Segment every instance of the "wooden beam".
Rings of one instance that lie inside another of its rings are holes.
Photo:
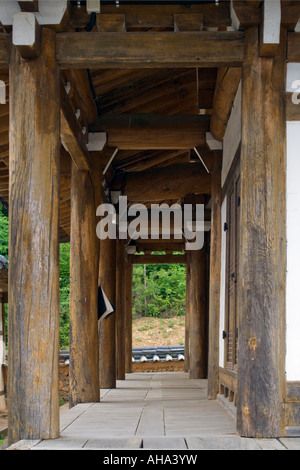
[[[121,150],[168,149],[188,149],[200,146],[205,146],[205,138],[206,132],[209,128],[209,116],[203,115],[170,115],[138,114],[110,115],[108,114],[98,119],[90,128],[90,132],[107,132],[108,136],[108,146],[113,147],[117,147]]]
[[[300,33],[289,32],[288,34],[287,53],[287,58],[288,62],[300,62]]]
[[[57,35],[57,58],[59,65],[63,68],[104,68],[135,67],[139,68],[160,67],[203,67],[226,66],[240,66],[244,58],[244,34],[240,32],[215,31],[217,32],[190,32],[172,33],[168,32],[156,33],[72,33],[62,33]]]
[[[97,22],[98,30],[102,32],[124,32],[126,31],[126,27],[125,16],[124,14],[101,14],[101,13],[97,15]]]
[[[286,241],[286,127],[284,101],[286,73],[286,33],[281,30],[281,42],[277,55],[272,59],[259,58],[259,35],[258,28],[253,28],[246,33],[246,57],[243,69],[242,106],[241,173],[240,245],[238,272],[238,311],[239,315],[237,417],[237,428],[240,435],[248,437],[277,437],[283,434],[282,405],[285,394],[285,325]],[[269,93],[269,87],[272,82],[272,94]],[[273,183],[266,185],[267,180]]]
[[[60,134],[63,145],[68,151],[78,170],[89,170],[90,165],[89,158],[89,154],[81,128],[77,120],[73,106],[63,85],[61,83],[60,94],[60,117],[61,123]]]
[[[184,255],[175,254],[169,255],[155,255],[152,254],[148,255],[128,255],[128,259],[134,264],[177,264],[177,263],[181,264],[185,264],[186,262],[186,256]]]
[[[111,190],[120,190],[125,182],[124,193],[127,196],[129,201],[135,201],[139,202],[148,201],[157,201],[181,198],[188,194],[210,194],[211,188],[211,175],[204,170],[201,163],[197,164],[192,164],[172,165],[167,167],[147,170],[143,172],[130,174],[126,175],[126,181],[122,175],[116,176],[111,185]]]
[[[70,407],[74,406],[79,403],[96,402],[100,399],[99,389],[98,324],[97,312],[98,286],[98,272],[99,268],[96,257],[98,241],[96,235],[96,217],[94,189],[90,175],[87,171],[78,171],[76,165],[72,161],[71,188],[71,225],[70,248],[70,364],[69,372],[70,376]]]
[[[58,357],[59,339],[59,243],[58,239],[59,209],[59,72],[55,59],[55,33],[45,27],[42,38],[42,52],[38,59],[28,62],[21,59],[16,49],[13,48],[10,67],[10,102],[11,106],[10,121],[10,202],[9,207],[10,233],[9,242],[15,254],[9,259],[9,353],[8,394],[10,403],[8,419],[9,425],[9,443],[24,439],[49,439],[59,437]]]
[[[191,13],[193,14],[174,14],[174,31],[180,32],[178,31],[201,31],[203,27],[203,21],[204,19],[203,14],[195,14]]]
[[[210,131],[214,138],[219,141],[222,141],[225,133],[232,106],[241,78],[241,68],[220,68],[218,72],[213,105],[213,110],[210,122]]]
[[[0,35],[0,70],[3,69],[8,69],[9,65],[10,58],[11,44],[8,34],[3,33],[1,34]]]

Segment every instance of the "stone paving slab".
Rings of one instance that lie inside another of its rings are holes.
[[[61,418],[61,436],[57,439],[46,441],[21,441],[8,449],[57,450],[92,449],[96,450],[109,449],[172,450],[176,451],[191,450],[300,450],[300,436],[296,437],[297,430],[290,430],[295,434],[279,439],[250,439],[242,438],[236,434],[236,424],[231,414],[216,400],[206,400],[207,380],[190,380],[187,373],[180,372],[168,373],[139,373],[129,374],[124,381],[117,381],[117,388],[112,390],[101,390],[101,399],[99,403],[80,404],[66,411]]]

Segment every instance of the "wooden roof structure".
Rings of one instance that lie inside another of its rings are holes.
[[[52,439],[59,435],[57,356],[59,313],[59,242],[70,242],[70,404],[99,401],[99,387],[112,388],[118,379],[124,379],[130,340],[130,311],[132,263],[122,239],[97,241],[95,208],[103,202],[112,202],[118,193],[127,196],[129,204],[203,204],[210,231],[203,249],[188,251],[183,255],[171,255],[187,264],[189,371],[191,378],[208,377],[208,398],[216,399],[220,386],[237,399],[237,430],[243,436],[275,437],[281,435],[283,425],[299,423],[300,386],[288,385],[285,376],[286,287],[286,220],[287,120],[300,121],[299,112],[287,89],[287,64],[300,62],[300,1],[176,0],[101,0],[101,11],[93,11],[94,1],[11,0],[9,9],[0,2],[1,25],[0,42],[0,97],[5,85],[6,99],[0,106],[0,198],[9,206],[10,222],[9,293],[9,388],[11,401],[9,439]],[[238,356],[237,369],[228,371],[220,367],[222,342],[223,305],[232,291],[238,309],[232,313],[238,327],[228,331]],[[231,251],[236,257],[229,258],[223,206],[225,192],[233,181],[234,165],[238,160],[241,196],[234,199],[238,212],[235,245]],[[146,258],[153,251],[177,252],[185,249],[183,239],[136,240],[137,250],[145,253]],[[97,297],[100,284],[119,313],[98,330]],[[240,131],[236,149],[225,141],[238,89],[240,93],[239,119]],[[221,179],[226,148],[231,153],[226,182]]]
[[[74,160],[84,162],[87,157],[86,147],[89,139],[89,133],[100,132],[106,134],[107,140],[102,151],[95,155],[94,163],[106,169],[104,180],[106,191],[123,189],[130,203],[137,200],[141,203],[183,202],[186,195],[202,194],[202,202],[208,203],[210,196],[208,169],[213,169],[213,152],[208,146],[207,133],[211,132],[218,140],[222,140],[241,73],[239,67],[199,67],[194,64],[182,67],[180,62],[157,66],[149,61],[143,68],[127,65],[126,56],[109,68],[107,59],[104,68],[91,65],[91,69],[73,68],[62,68],[61,109],[61,169],[60,242],[70,241],[70,182],[71,174],[69,152]],[[166,32],[182,31],[182,36],[192,31],[212,31],[212,44],[224,33],[237,43],[238,55],[242,54],[239,42],[243,36],[243,32],[223,32],[231,27],[230,2],[222,2],[217,8],[213,2],[192,2],[177,4],[170,2],[134,2],[121,4],[117,9],[114,2],[101,1],[101,13],[92,17],[87,13],[84,3],[78,9],[78,2],[71,2],[59,28],[58,38],[62,38],[61,48],[69,47],[64,43],[68,33],[77,31],[79,40],[86,37],[86,31],[99,32],[110,45],[113,37],[124,41],[124,31],[131,45],[136,45],[141,38],[157,38],[156,42],[166,48],[165,55],[169,56],[168,45],[164,46]],[[6,84],[7,100],[0,108],[0,195],[6,203],[9,199],[9,101],[9,82],[8,71],[2,70],[0,78]],[[257,19],[259,2],[250,2],[252,15]],[[23,11],[28,10],[28,2],[19,2]],[[1,36],[8,34],[11,28],[7,26]],[[183,42],[185,48],[190,40],[189,35]],[[83,40],[85,47],[90,48],[90,41]],[[197,173],[198,177],[192,182],[191,176]],[[183,188],[183,176],[188,186]]]

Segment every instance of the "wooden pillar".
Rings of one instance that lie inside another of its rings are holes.
[[[115,312],[107,318],[99,322],[99,374],[100,388],[116,388],[116,312]],[[116,306],[116,240],[108,238],[100,241],[100,255],[99,278],[99,282],[112,305]]]
[[[58,361],[59,339],[59,241],[58,237],[59,217],[59,159],[60,155],[59,98],[59,73],[55,58],[55,32],[42,28],[41,53],[38,58],[30,61],[21,59],[16,49],[12,48],[10,68],[10,163],[9,244],[10,248],[9,269],[9,320],[8,331],[9,335],[8,404],[8,437],[10,443],[23,439],[42,439],[57,438],[59,434]]]
[[[132,284],[133,266],[132,262],[131,262],[126,255],[125,270],[125,373],[132,373]]]
[[[194,379],[207,378],[207,310],[206,273],[206,258],[205,249],[204,247],[200,250],[192,250],[190,256],[190,267],[191,265],[190,280],[191,285],[190,294],[190,310],[189,325],[190,347],[190,365],[189,374],[190,378]]]
[[[208,380],[208,399],[216,399],[219,389],[219,326],[220,304],[220,282],[221,260],[221,204],[222,200],[221,179],[222,156],[221,152],[214,151],[214,168],[212,176],[211,203],[211,224],[210,241],[209,298],[209,325]]]
[[[98,273],[99,269],[97,253],[99,241],[96,236],[96,213],[94,191],[91,177],[89,171],[78,171],[76,166],[72,161],[71,186],[71,226],[70,249],[70,370],[70,406],[74,406],[78,403],[91,402],[98,402],[100,397],[99,384],[98,320],[97,311],[98,287]]]
[[[191,284],[190,279],[190,251],[187,251],[186,254],[187,261],[186,262],[186,293],[185,316],[185,348],[184,371],[187,372],[189,371],[189,363],[190,349],[189,338],[190,338],[189,334],[189,330],[190,308],[190,288]]]
[[[0,410],[6,410],[6,403],[5,398],[3,365],[5,364],[5,353],[6,349],[5,338],[5,309],[4,296],[6,295],[0,292]]]
[[[286,32],[281,30],[281,43],[274,58],[259,58],[259,32],[257,28],[252,28],[246,32],[246,55],[242,76],[242,135],[241,158],[241,197],[240,220],[239,288],[238,297],[239,325],[237,427],[240,435],[250,437],[276,437],[282,434],[282,409],[285,380],[285,293],[286,247],[285,221],[286,207],[285,195],[286,161],[285,110],[286,40]]]
[[[125,380],[125,246],[123,240],[117,240],[116,257],[116,320],[117,324],[116,331],[117,369],[117,380]]]

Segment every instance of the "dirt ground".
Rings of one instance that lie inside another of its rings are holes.
[[[168,319],[158,318],[144,317],[133,320],[133,347],[152,346],[184,345],[185,337],[185,316],[176,316],[178,317],[166,318]]]

